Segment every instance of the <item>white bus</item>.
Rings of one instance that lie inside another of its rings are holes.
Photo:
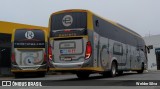
[[[44,30],[38,29],[17,29],[13,31],[11,43],[12,43],[12,49],[11,66],[11,73],[12,71],[15,75],[15,77],[20,77],[25,74],[29,75],[34,74],[39,75],[37,76],[42,76],[44,77],[46,72],[47,72],[48,65],[47,60],[48,62],[48,56],[47,58],[48,52],[48,39],[47,34]]]

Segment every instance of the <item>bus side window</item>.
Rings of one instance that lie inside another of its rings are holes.
[[[113,50],[113,54],[119,55],[123,55],[123,46],[122,45],[118,43],[114,43]]]

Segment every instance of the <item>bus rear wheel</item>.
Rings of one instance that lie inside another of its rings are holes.
[[[102,73],[103,77],[115,77],[116,76],[117,68],[116,62],[113,61],[111,66],[111,70],[110,71],[106,71]]]
[[[85,72],[77,72],[76,74],[79,79],[88,79],[90,74],[91,73]]]
[[[116,62],[113,61],[111,67],[111,71],[109,71],[109,76],[111,77],[115,77],[116,76],[117,68]]]

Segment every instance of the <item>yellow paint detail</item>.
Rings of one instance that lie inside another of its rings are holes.
[[[14,40],[14,35],[16,34],[14,34],[16,30],[17,29],[13,29],[12,33],[10,34],[12,34],[11,37],[11,42],[15,41]]]
[[[47,30],[43,30],[45,35],[45,42],[48,42],[48,39],[49,35],[48,30],[46,31]]]
[[[93,20],[93,16],[91,12],[89,11],[87,11],[87,29],[89,30],[93,30],[93,23],[94,25]]]
[[[12,33],[14,29],[23,28],[36,29],[41,29],[46,31],[47,32],[48,32],[48,28],[46,27],[38,26],[23,24],[17,23],[2,21],[0,21],[0,33],[12,34]]]
[[[47,70],[48,69],[44,69],[32,70],[13,70],[12,68],[11,72],[42,72],[40,71],[44,72],[42,71],[46,72]]]
[[[44,49],[46,48],[15,48],[18,50],[37,50]]]
[[[104,69],[100,67],[88,67],[84,68],[49,68],[49,70],[62,71],[66,71],[64,70],[69,71],[70,71],[74,70],[72,71],[76,70],[74,71],[78,70],[76,71],[83,70],[90,71],[88,70],[93,71],[97,71],[101,72],[105,70]]]

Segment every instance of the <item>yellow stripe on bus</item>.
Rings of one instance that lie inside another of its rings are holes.
[[[87,29],[89,30],[93,30],[93,16],[91,12],[87,11]]]
[[[45,71],[43,72],[47,71],[47,69],[43,69],[33,70],[13,70],[12,68],[11,72],[39,72],[43,71],[41,72]]]
[[[44,48],[15,48],[18,50],[33,50],[36,49],[34,50],[42,49],[46,49]]]
[[[104,69],[100,67],[87,67],[85,68],[49,68],[49,70],[56,70],[54,71],[58,70],[56,71],[67,70],[65,71],[69,70],[67,71],[78,70],[84,70],[97,71],[104,71]]]

